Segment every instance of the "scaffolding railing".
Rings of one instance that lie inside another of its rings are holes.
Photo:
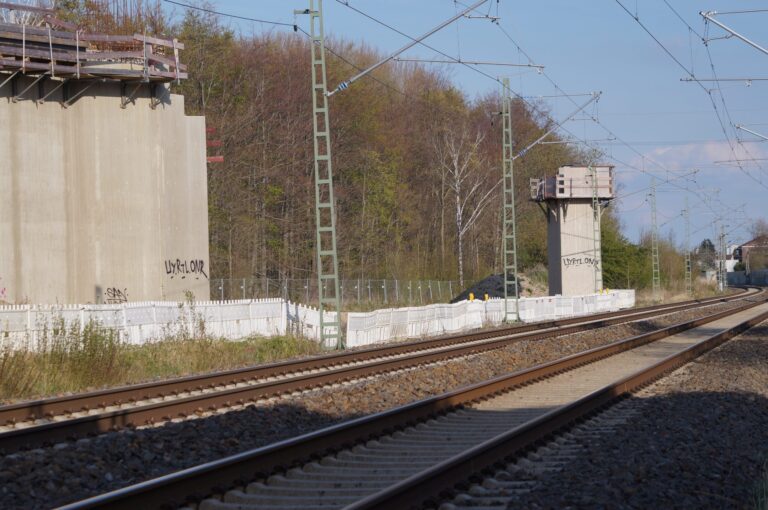
[[[20,18],[21,23],[0,22],[0,72],[64,79],[89,79],[148,82],[164,82],[188,78],[187,67],[179,61],[179,50],[184,50],[184,44],[175,39],[158,38],[144,34],[117,35],[90,33],[71,23],[57,19],[53,10],[19,4],[1,3],[3,8],[22,11],[33,9],[39,20],[38,24],[26,24],[26,18]]]

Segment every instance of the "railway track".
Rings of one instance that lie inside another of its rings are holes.
[[[281,395],[310,390],[314,388],[500,348],[520,340],[532,340],[581,332],[703,306],[745,298],[756,291],[747,291],[727,297],[657,306],[477,332],[466,335],[449,336],[423,341],[401,343],[204,375],[187,377],[56,398],[21,403],[0,407],[0,451],[10,452],[129,427],[146,426],[199,415],[217,410],[240,406]]]
[[[762,294],[736,310],[729,310],[634,337],[377,414],[359,418],[295,438],[182,471],[63,507],[68,510],[105,507],[114,508],[174,508],[192,502],[201,510],[244,510],[252,508],[325,510],[332,508],[364,509],[415,508],[437,504],[458,485],[467,485],[467,476],[504,465],[527,448],[656,379],[754,325],[768,319],[766,296]],[[502,481],[512,487],[517,481],[509,479]]]

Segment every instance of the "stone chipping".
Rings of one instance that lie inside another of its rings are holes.
[[[765,468],[768,462],[768,322],[764,322],[678,370],[620,404],[623,409],[613,414],[632,413],[632,418],[608,428],[606,433],[584,435],[591,430],[588,423],[570,435],[570,441],[578,446],[580,454],[557,470],[537,472],[532,478],[537,482],[524,491],[510,493],[506,508],[554,509],[559,508],[600,509],[609,508],[639,508],[758,509],[758,491],[766,492]],[[545,447],[557,456],[557,445]],[[592,421],[600,428],[603,420],[598,417]]]

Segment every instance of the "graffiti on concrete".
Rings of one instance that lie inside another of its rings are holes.
[[[598,260],[592,257],[585,256],[587,257],[562,257],[563,264],[566,268],[571,267],[587,265],[595,266],[596,267],[598,263]]]
[[[205,261],[201,259],[193,259],[185,260],[179,259],[173,260],[169,259],[165,261],[165,267],[166,275],[170,276],[170,278],[179,277],[184,280],[188,275],[198,280],[201,276],[208,280],[208,277],[205,267]]]
[[[106,289],[106,300],[105,300],[107,304],[119,304],[128,302],[128,295],[127,288],[121,289],[115,287],[111,287]]]

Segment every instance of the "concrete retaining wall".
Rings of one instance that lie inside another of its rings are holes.
[[[12,89],[10,83],[0,89],[0,300],[12,303],[119,303],[127,301],[183,300],[185,292],[192,291],[197,299],[209,299],[209,282],[206,152],[204,117],[185,117],[183,97],[162,92],[162,103],[151,109],[148,86],[142,85],[133,104],[121,109],[121,88],[116,82],[93,85],[67,109],[60,104],[62,90],[53,93],[43,104],[33,100],[41,96],[36,85],[17,102],[11,101]],[[80,91],[85,84],[70,82],[70,96]],[[15,88],[21,92],[31,81],[21,77]],[[48,79],[42,92],[50,92],[58,82]],[[128,83],[128,93],[136,86]]]

